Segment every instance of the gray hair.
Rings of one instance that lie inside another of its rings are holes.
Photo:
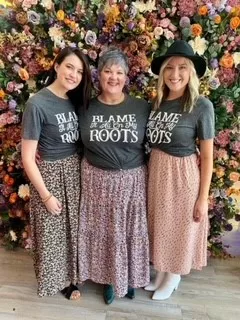
[[[111,47],[105,51],[100,57],[98,63],[98,71],[101,72],[105,66],[120,65],[123,69],[126,75],[128,74],[129,69],[128,65],[128,61],[127,57],[123,52],[123,51],[115,47]]]

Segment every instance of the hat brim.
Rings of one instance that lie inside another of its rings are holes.
[[[153,60],[151,64],[151,68],[152,72],[156,75],[159,75],[160,69],[162,65],[162,64],[166,59],[171,57],[178,56],[184,57],[191,60],[193,63],[196,70],[196,72],[199,78],[200,78],[205,74],[207,65],[205,60],[201,57],[196,55],[192,56],[180,54],[179,53],[177,54],[171,54],[158,57],[153,59]]]

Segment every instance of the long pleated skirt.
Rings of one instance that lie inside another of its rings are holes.
[[[129,286],[136,288],[146,286],[149,282],[149,244],[147,227],[146,208],[146,167],[142,166],[134,169],[113,171],[100,169],[93,166],[84,159],[82,163],[81,177],[82,183],[79,231],[79,282],[83,282],[88,279],[100,284],[113,284],[116,296],[121,297],[126,294]]]
[[[150,258],[154,266],[158,271],[169,272],[183,275],[189,273],[191,269],[201,270],[207,263],[207,246],[208,224],[208,217],[199,223],[194,222],[193,217],[193,209],[198,196],[200,184],[200,174],[196,155],[184,157],[175,157],[167,154],[157,149],[153,149],[151,153],[149,165],[148,202],[148,215],[150,246]]]
[[[42,161],[39,167],[42,176],[47,188],[61,203],[63,207],[61,214],[59,216],[53,215],[47,211],[38,193],[33,186],[31,186],[30,209],[30,216],[31,234],[33,246],[33,255],[35,271],[38,284],[38,293],[40,296],[53,295],[64,288],[69,281],[73,283],[77,281],[77,239],[80,199],[80,162],[78,154],[64,159],[51,162],[49,161]]]

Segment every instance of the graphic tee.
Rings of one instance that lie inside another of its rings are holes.
[[[115,105],[110,105],[102,103],[96,98],[92,99],[88,110],[84,112],[80,118],[81,137],[84,147],[84,154],[88,161],[94,166],[104,169],[110,169],[117,170],[134,168],[145,164],[145,155],[144,148],[146,125],[150,110],[149,104],[144,100],[126,95],[125,99],[122,103]]]
[[[183,112],[181,110],[181,103],[180,99],[172,100],[167,100],[162,103],[159,110],[155,111],[151,111],[147,126],[146,135],[151,148],[157,148],[171,155],[179,157],[188,156],[196,152],[196,139],[203,140],[212,139],[214,136],[214,111],[212,103],[206,98],[201,96],[196,103],[196,105],[191,113]]]
[[[22,126],[22,138],[30,140],[38,140],[38,147],[39,153],[42,159],[50,161],[53,161],[65,158],[72,155],[77,152],[79,139],[79,126],[78,117],[73,106],[69,100],[58,97],[45,87],[28,100],[26,108],[23,115]]]

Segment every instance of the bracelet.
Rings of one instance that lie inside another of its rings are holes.
[[[45,203],[50,199],[53,195],[50,193],[46,198],[42,199],[42,202]]]

